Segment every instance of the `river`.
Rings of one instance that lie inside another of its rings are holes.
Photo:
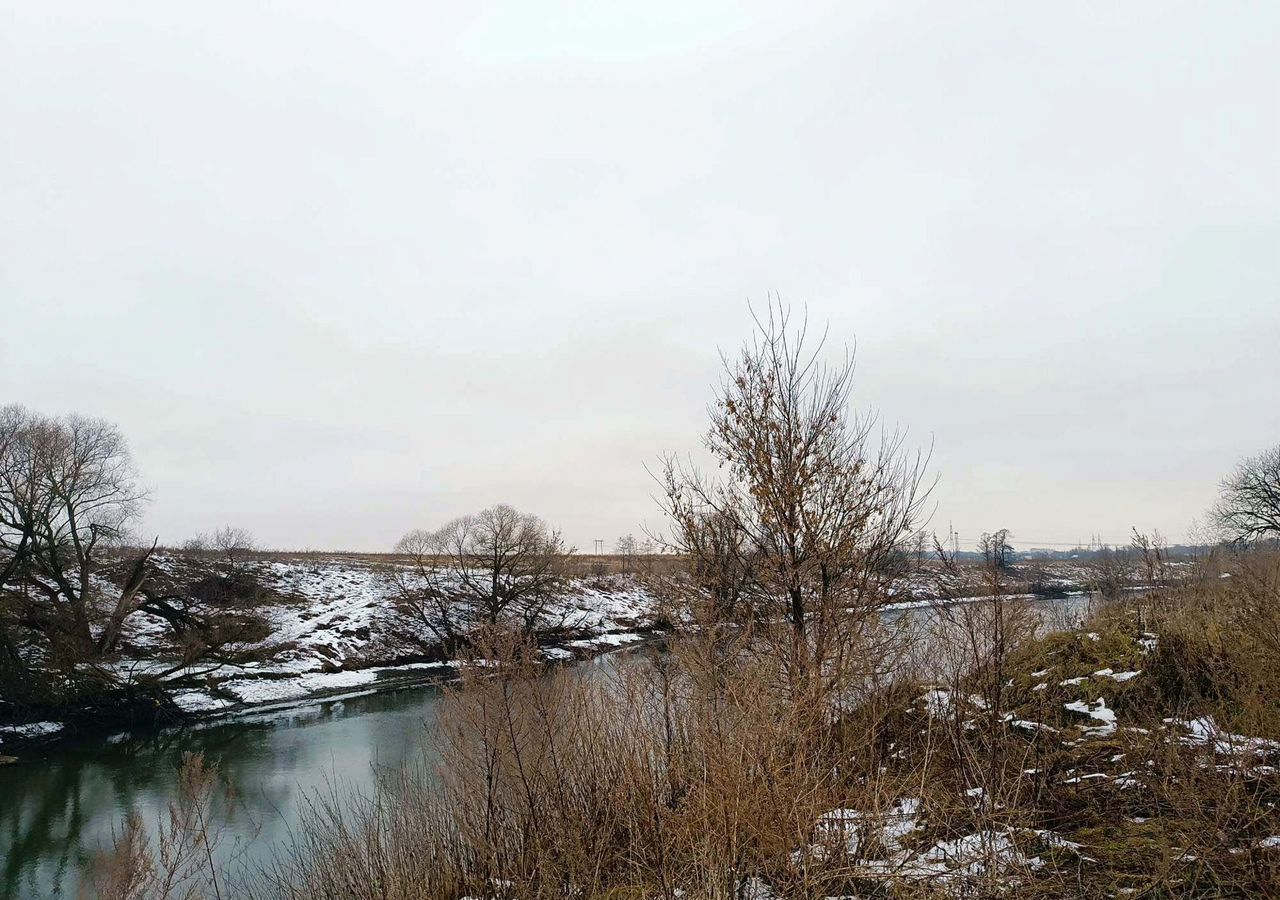
[[[287,839],[307,798],[339,786],[341,791],[369,792],[379,771],[393,771],[408,763],[430,762],[430,729],[440,706],[441,688],[424,685],[311,702],[268,713],[255,713],[151,733],[65,741],[26,755],[20,764],[0,768],[0,900],[39,900],[77,897],[86,868],[131,811],[155,824],[176,794],[177,770],[184,752],[202,752],[235,788],[237,800],[218,854],[238,867],[268,862]],[[1036,602],[1043,613],[1082,610],[1084,597]],[[600,657],[579,666],[584,673],[604,673],[628,653]],[[903,619],[901,610],[885,617],[890,621]]]
[[[234,786],[237,802],[220,851],[224,858],[248,863],[265,862],[286,837],[306,797],[337,783],[347,790],[368,790],[378,769],[393,769],[423,757],[440,698],[439,687],[420,687],[311,703],[274,713],[243,716],[142,735],[58,743],[39,756],[0,770],[0,899],[75,898],[86,867],[131,810],[154,823],[175,795],[177,770],[184,752],[199,751],[216,761],[223,776]]]

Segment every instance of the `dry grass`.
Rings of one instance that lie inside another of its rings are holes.
[[[839,689],[806,691],[750,631],[707,627],[676,641],[672,649],[600,679],[571,668],[548,674],[518,638],[495,631],[482,643],[485,659],[447,699],[435,737],[441,757],[433,773],[407,772],[364,800],[333,798],[312,805],[291,847],[248,894],[263,900],[409,900],[419,898],[686,897],[690,898],[992,896],[1043,897],[1280,897],[1280,854],[1259,842],[1280,832],[1280,753],[1239,746],[1231,735],[1280,740],[1280,560],[1259,557],[1242,560],[1231,579],[1207,578],[1144,598],[1141,605],[1110,603],[1078,630],[1038,636],[1018,604],[971,604],[944,616],[915,663],[932,667],[933,684],[882,676],[923,645],[890,645],[868,630]],[[135,891],[132,871],[156,884],[136,834],[127,829],[112,863],[103,867],[101,898],[183,896]],[[1101,700],[1119,717],[1111,732],[1065,706]],[[1210,716],[1222,731],[1199,742],[1183,723]],[[172,843],[183,861],[203,847],[202,839]],[[939,862],[938,847],[965,847],[963,858]],[[1122,682],[1096,672],[1107,669],[1144,673]],[[876,654],[893,653],[892,666],[866,664]]]

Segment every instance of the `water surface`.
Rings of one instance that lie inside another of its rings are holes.
[[[0,900],[77,897],[81,875],[97,849],[110,844],[112,833],[132,811],[154,824],[176,794],[177,770],[184,752],[199,751],[217,764],[236,792],[219,854],[238,863],[267,862],[273,850],[286,840],[305,798],[339,783],[346,790],[369,790],[377,773],[422,760],[429,751],[428,727],[434,720],[440,697],[438,687],[420,687],[309,704],[279,712],[217,721],[145,735],[66,742],[23,758],[21,764],[0,768]]]

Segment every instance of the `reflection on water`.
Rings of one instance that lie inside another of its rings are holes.
[[[154,823],[175,794],[176,772],[183,752],[200,751],[217,764],[235,789],[237,804],[219,852],[224,858],[246,863],[265,859],[285,839],[304,798],[340,782],[344,789],[369,789],[378,771],[421,759],[427,745],[425,727],[435,718],[439,689],[422,687],[305,706],[274,715],[232,720],[143,736],[56,746],[43,758],[27,757],[18,765],[0,768],[0,900],[77,897],[81,873],[97,850],[110,844],[112,832],[131,811]]]

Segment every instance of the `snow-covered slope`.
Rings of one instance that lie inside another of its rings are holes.
[[[428,659],[424,649],[432,638],[425,627],[400,611],[394,579],[399,563],[393,559],[355,558],[336,555],[255,559],[243,564],[243,570],[261,590],[264,599],[244,606],[263,618],[270,632],[266,639],[241,649],[257,651],[258,660],[239,664],[199,665],[199,687],[176,693],[177,703],[193,712],[215,711],[240,704],[287,701],[321,693],[369,687],[391,680],[437,674],[448,667]],[[571,580],[548,616],[569,626],[563,644],[543,649],[548,659],[563,659],[633,643],[654,626],[655,600],[634,577],[616,575]],[[125,677],[154,673],[172,665],[178,654],[164,620],[141,613],[134,617],[127,655],[115,664]],[[157,555],[155,565],[175,585],[189,585],[217,570],[218,562],[182,554]]]

